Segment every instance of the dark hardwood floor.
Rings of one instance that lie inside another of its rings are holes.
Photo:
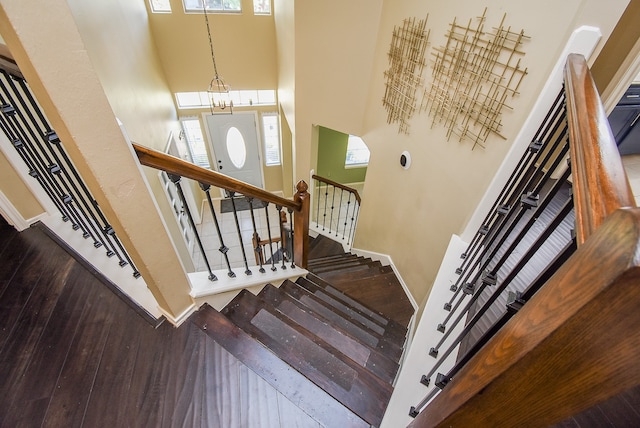
[[[320,427],[318,423],[212,340],[192,322],[186,322],[178,329],[164,322],[157,330],[40,230],[34,227],[18,234],[0,218],[0,427],[174,427]]]

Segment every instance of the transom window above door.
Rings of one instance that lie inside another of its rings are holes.
[[[207,12],[242,12],[241,4],[241,0],[183,0],[183,3],[185,12],[203,12],[203,1],[206,1]]]

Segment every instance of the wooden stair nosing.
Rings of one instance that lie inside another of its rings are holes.
[[[397,363],[401,355],[401,349],[395,344],[390,343],[349,320],[342,317],[342,315],[336,312],[329,306],[319,301],[310,306],[305,302],[301,301],[289,293],[287,289],[290,285],[281,286],[280,288],[268,284],[263,290],[270,288],[276,289],[277,293],[269,293],[268,297],[276,308],[284,301],[289,301],[302,309],[314,314],[314,316],[322,319],[336,329],[351,337],[378,354],[391,361]],[[296,290],[301,294],[302,290]]]
[[[357,255],[350,253],[343,253],[345,254],[327,256],[319,258],[309,260],[308,263],[310,265],[320,265],[328,263],[337,262],[344,260],[352,259],[358,257]]]
[[[267,284],[257,296],[303,327],[312,332],[356,362],[375,374],[384,381],[391,384],[394,380],[399,368],[398,361],[395,361],[383,354],[376,348],[362,342],[348,332],[330,323],[326,318],[305,306],[295,299],[287,298],[286,294],[271,284]]]
[[[350,410],[279,358],[272,352],[239,328],[223,315],[205,303],[192,317],[191,321],[204,331],[210,338],[218,343],[250,369],[261,377],[293,403],[299,407],[316,420],[325,426],[351,426],[361,428],[370,428],[370,424],[361,419]]]
[[[370,263],[356,263],[333,266],[324,267],[317,269],[310,268],[308,270],[319,275],[330,277],[338,276],[342,274],[347,272],[366,271],[380,263],[381,262],[372,262]]]
[[[341,283],[368,278],[374,277],[388,273],[392,273],[393,271],[392,267],[388,266],[380,266],[378,267],[372,267],[368,270],[363,270],[348,272],[336,272],[336,274],[329,273],[328,275],[320,274],[321,275],[331,282],[334,286]],[[310,270],[312,273],[314,272]]]
[[[393,389],[390,385],[386,383],[316,336],[294,323],[278,311],[263,302],[247,290],[243,290],[220,312],[229,318],[232,322],[266,346],[278,356],[363,419],[376,426],[380,424]],[[277,339],[264,330],[266,328],[278,331],[282,336]],[[306,347],[313,347],[312,355],[301,355],[300,350]],[[314,367],[312,361],[316,352],[322,356]],[[328,370],[328,364],[335,371],[330,374],[324,373],[320,370]],[[278,325],[273,325],[257,324],[276,321]],[[338,382],[349,382],[348,388]],[[336,358],[332,361],[325,360],[327,357]]]
[[[357,258],[351,258],[339,260],[332,261],[328,261],[324,263],[308,264],[308,270],[317,271],[328,271],[339,270],[350,267],[355,266],[367,264],[372,260],[363,258],[355,257]]]
[[[315,284],[307,278],[300,277],[295,282],[317,297],[344,313],[348,316],[377,331],[385,337],[393,338],[399,341],[404,342],[407,330],[398,324],[389,320],[385,317],[385,324],[381,324],[377,318],[365,313],[354,307],[339,296],[328,293],[325,289]]]
[[[351,304],[354,307],[374,318],[380,318],[386,320],[388,324],[396,325],[399,330],[404,331],[406,336],[407,327],[389,318],[383,313],[372,308],[345,293],[331,283],[316,275],[310,272],[306,275],[306,279],[323,288],[329,293],[334,296],[341,299],[347,303]],[[384,273],[393,273],[392,269],[391,271]]]
[[[374,346],[391,359],[398,361],[402,354],[404,343],[400,343],[400,341],[385,337],[377,333],[354,319],[345,317],[345,314],[337,310],[329,304],[319,299],[311,293],[293,282],[286,280],[281,284],[280,289],[294,299],[329,320],[332,324],[339,323],[338,325],[372,346]]]

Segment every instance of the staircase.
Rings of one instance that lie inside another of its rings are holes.
[[[279,288],[268,283],[257,296],[244,289],[219,312],[205,304],[192,319],[209,336],[268,382],[323,426],[379,426],[390,398],[407,334],[407,325],[414,309],[406,298],[396,277],[390,269],[370,259],[343,252],[341,245],[320,236],[310,243],[309,275],[294,282],[286,280]]]

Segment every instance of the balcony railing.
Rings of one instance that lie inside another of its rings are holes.
[[[602,104],[583,57],[570,54],[565,70],[565,88],[552,105],[547,116],[461,259],[451,298],[444,306],[450,313],[438,326],[442,338],[429,351],[438,363],[418,380],[431,388],[422,401],[411,407],[410,414],[416,418],[410,426],[516,426],[553,424],[640,383],[637,355],[640,350],[640,258],[640,211],[635,204]],[[452,369],[441,374],[439,362],[454,352],[459,356]]]
[[[235,278],[241,270],[245,276],[296,267],[306,268],[308,256],[309,212],[309,197],[307,184],[301,180],[297,185],[297,191],[292,200],[283,198],[264,190],[220,173],[203,168],[173,156],[135,144],[132,145],[142,165],[148,166],[165,172],[175,185],[191,227],[195,234],[195,241],[211,281],[219,280],[212,267],[212,255],[204,247],[217,247],[228,277]],[[205,194],[215,233],[208,238],[215,243],[206,242],[199,234],[191,212],[185,199],[181,181],[183,177],[197,181]],[[212,186],[225,190],[228,195],[233,223],[224,227],[220,210],[216,210],[210,193]],[[249,216],[240,215],[239,203],[244,204]],[[234,240],[237,245],[229,246],[229,240]]]

